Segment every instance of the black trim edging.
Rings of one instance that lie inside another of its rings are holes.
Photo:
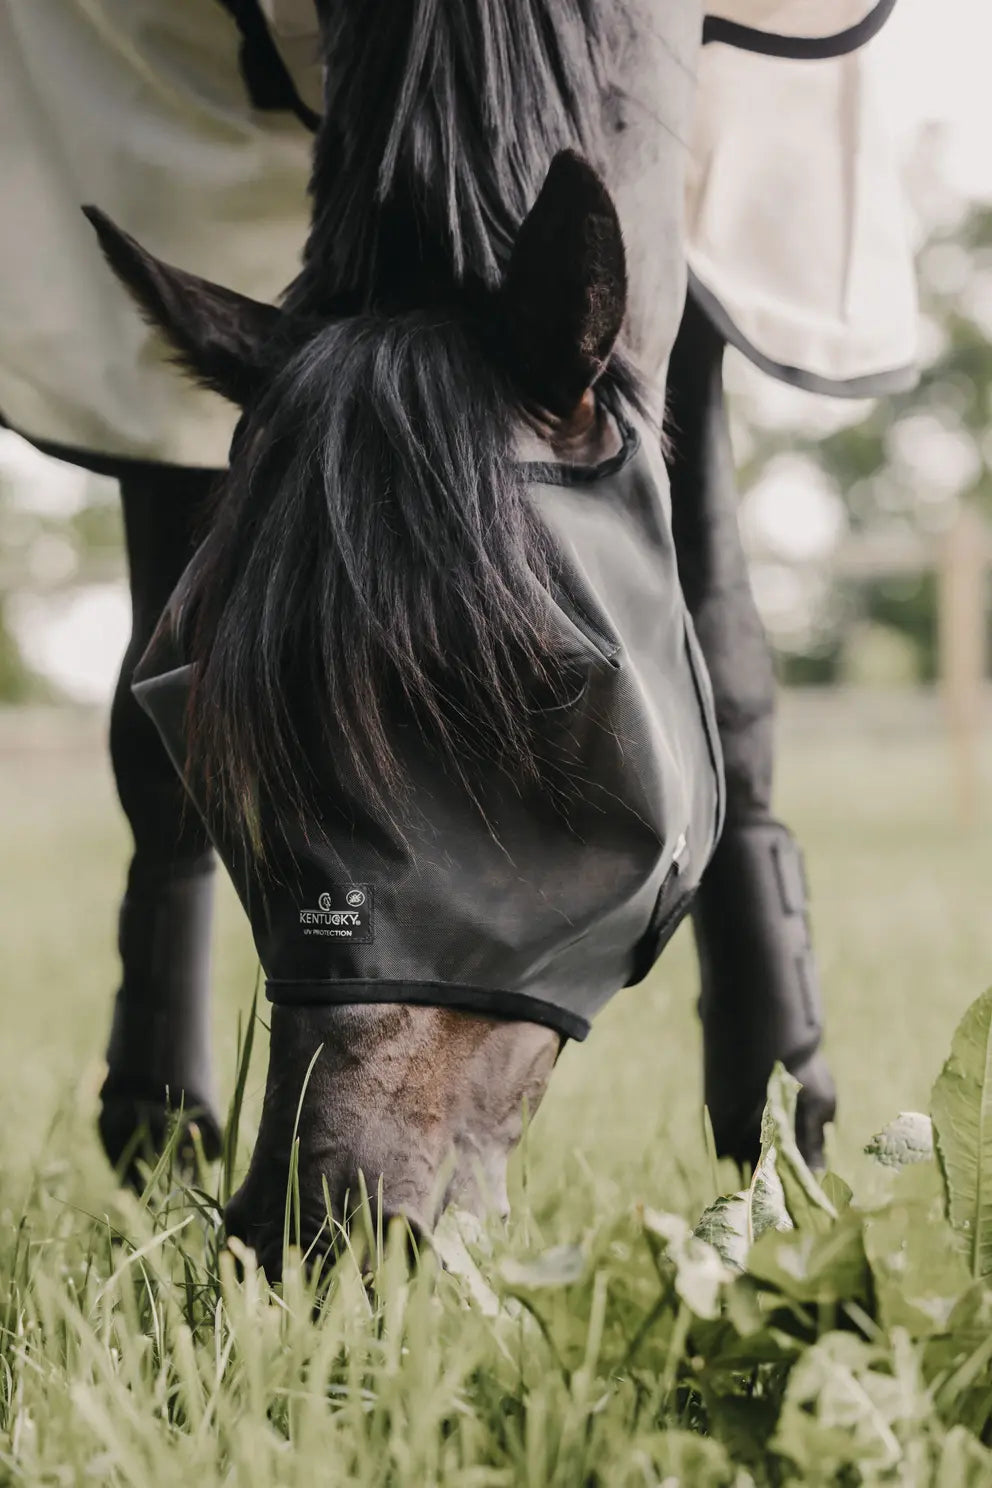
[[[617,453],[595,464],[590,465],[562,462],[522,461],[517,464],[528,484],[538,484],[562,486],[577,486],[594,484],[617,473],[634,457],[640,446],[640,435],[629,421],[617,414],[616,420],[621,437],[621,448]]]
[[[919,378],[919,367],[914,363],[848,379],[831,379],[798,367],[777,362],[763,353],[743,334],[718,298],[699,279],[690,268],[688,272],[688,291],[699,308],[728,344],[732,345],[764,372],[781,381],[807,391],[836,397],[869,398],[907,391],[915,386]]]
[[[859,49],[875,36],[893,11],[897,0],[879,0],[872,10],[858,22],[842,31],[823,37],[795,37],[762,30],[715,16],[705,16],[703,24],[702,44],[721,43],[768,56],[798,60],[822,60],[848,54]]]
[[[592,1026],[587,1019],[542,999],[518,992],[426,981],[422,982],[346,979],[291,979],[269,978],[266,982],[266,998],[274,1004],[290,1006],[357,1005],[390,1003],[448,1007],[510,1020],[525,1020],[549,1027],[571,1040],[584,1041]]]

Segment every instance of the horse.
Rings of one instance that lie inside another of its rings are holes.
[[[777,1057],[802,1080],[799,1143],[816,1162],[835,1095],[819,1046],[822,1031],[799,845],[771,812],[773,671],[740,549],[721,378],[723,337],[686,293],[679,201],[700,12],[687,2],[660,18],[651,0],[326,0],[319,5],[325,97],[313,148],[310,227],[300,271],[278,305],[257,302],[160,261],[94,206],[87,211],[108,262],[187,374],[241,410],[226,473],[197,487],[209,513],[193,556],[170,596],[144,594],[117,706],[118,734],[155,728],[197,811],[181,813],[192,869],[153,888],[196,943],[209,838],[227,864],[251,919],[273,1006],[269,1066],[256,1151],[225,1221],[277,1273],[294,1131],[305,1246],[345,1214],[363,1179],[390,1215],[428,1233],[444,1203],[505,1210],[507,1165],[525,1110],[537,1110],[564,1039],[584,1037],[596,1008],[647,973],[681,920],[691,914],[700,955],[707,1100],[720,1152],[753,1160],[765,1080]],[[183,944],[176,944],[155,1006],[139,994],[118,997],[100,1127],[109,1156],[120,1161],[138,1125],[180,1095],[212,1148],[220,1137],[204,1059],[203,1006],[183,982]]]

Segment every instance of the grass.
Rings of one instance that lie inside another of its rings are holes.
[[[291,1269],[277,1298],[252,1271],[239,1283],[231,1256],[220,1256],[209,1197],[193,1205],[165,1173],[143,1207],[116,1192],[94,1138],[94,1113],[115,972],[113,917],[127,846],[93,723],[22,713],[0,721],[0,819],[4,824],[4,884],[0,913],[5,988],[0,1139],[0,1483],[164,1484],[411,1484],[742,1483],[715,1445],[690,1434],[672,1387],[680,1341],[656,1311],[658,1272],[632,1218],[637,1204],[696,1216],[716,1191],[702,1133],[692,940],[682,931],[649,983],[614,1000],[585,1046],[567,1049],[513,1174],[514,1216],[507,1232],[483,1237],[482,1275],[405,1278],[388,1258],[369,1289],[356,1259],[346,1256],[317,1323],[307,1282]],[[992,980],[992,842],[988,827],[992,757],[983,757],[984,806],[963,826],[952,811],[947,758],[929,703],[898,697],[791,699],[784,711],[778,806],[806,847],[841,1115],[834,1142],[846,1161],[899,1109],[922,1108],[963,1008]],[[601,1259],[579,1301],[551,1289],[543,1334],[514,1303],[497,1305],[488,1285],[538,1250],[582,1242]],[[237,1069],[237,1023],[250,1004],[256,966],[235,902],[222,896],[216,958],[215,1051],[227,1095]],[[266,1039],[259,1027],[241,1130],[250,1137],[260,1104]]]

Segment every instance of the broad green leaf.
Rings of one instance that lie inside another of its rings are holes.
[[[712,1435],[723,1443],[736,1461],[748,1463],[755,1471],[757,1479],[762,1484],[769,1482],[767,1443],[775,1429],[777,1418],[777,1401],[774,1397],[743,1390],[738,1374],[736,1393],[714,1392],[705,1377],[700,1381],[701,1392],[705,1403],[708,1428]],[[690,1480],[681,1480],[677,1488],[690,1488]]]
[[[902,1112],[867,1144],[864,1150],[866,1154],[885,1166],[901,1168],[913,1163],[931,1160],[934,1151],[932,1122],[929,1116],[916,1112]]]
[[[837,1219],[837,1211],[807,1166],[799,1150],[795,1135],[796,1106],[800,1083],[777,1062],[769,1079],[766,1103],[761,1124],[761,1150],[749,1192],[749,1229],[752,1240],[769,1228],[784,1229],[791,1225],[822,1231]]]
[[[955,1032],[950,1055],[934,1086],[931,1103],[938,1158],[945,1183],[948,1215],[974,1278],[992,1274],[992,989],[971,1005]]]
[[[853,1193],[850,1185],[836,1173],[831,1170],[825,1173],[820,1181],[821,1188],[828,1201],[833,1204],[839,1214],[848,1209],[852,1203]]]
[[[876,1481],[869,1471],[890,1471],[901,1462],[903,1451],[897,1427],[914,1417],[920,1407],[914,1393],[890,1372],[882,1353],[848,1332],[826,1334],[799,1359],[791,1373],[772,1448],[793,1461],[804,1474],[803,1481],[822,1483],[847,1481],[846,1469],[858,1473],[853,1481]]]
[[[760,1290],[751,1278],[741,1275],[727,1291],[725,1305],[726,1318],[747,1346],[754,1346],[757,1335],[764,1333],[768,1325],[767,1314],[762,1305]]]
[[[864,1247],[873,1276],[879,1320],[884,1327],[905,1327],[916,1337],[925,1336],[946,1325],[956,1301],[969,1285],[970,1275],[946,1221],[942,1195],[912,1192],[919,1185],[899,1183],[889,1204],[864,1216]]]
[[[761,1143],[759,1156],[746,1196],[746,1234],[748,1245],[768,1229],[787,1230],[792,1228],[793,1223],[786,1206],[784,1190],[776,1168],[777,1151],[774,1140],[774,1126],[770,1123],[767,1103],[761,1122]]]
[[[461,1210],[449,1209],[441,1218],[431,1239],[431,1245],[448,1275],[458,1278],[466,1293],[484,1316],[497,1317],[500,1310],[500,1299],[485,1280],[469,1249],[469,1245],[485,1245],[487,1237],[476,1215]]]
[[[720,1197],[705,1210],[694,1230],[695,1235],[712,1246],[718,1253],[725,1264],[741,1272],[745,1267],[749,1247],[748,1226],[748,1195],[747,1190]]]
[[[707,1208],[696,1227],[695,1234],[715,1247],[724,1263],[738,1270],[744,1270],[750,1245],[768,1230],[789,1231],[797,1222],[801,1227],[823,1231],[837,1218],[837,1207],[806,1166],[795,1139],[795,1113],[799,1083],[778,1064],[769,1079],[767,1104],[762,1118],[760,1155],[748,1190],[721,1197]],[[850,1189],[837,1178],[831,1184],[845,1208],[850,1199]]]
[[[924,1356],[924,1373],[931,1386],[936,1404],[944,1420],[966,1426],[978,1435],[987,1433],[992,1406],[988,1384],[990,1366],[989,1349],[992,1338],[992,1291],[982,1282],[974,1282],[959,1298],[944,1328],[927,1341]]]
[[[581,1247],[574,1245],[560,1245],[551,1248],[531,1259],[521,1260],[511,1257],[504,1259],[499,1268],[499,1274],[508,1287],[516,1293],[536,1291],[573,1285],[581,1280],[586,1270],[587,1261],[585,1253]]]
[[[735,1471],[724,1448],[718,1443],[692,1432],[681,1430],[669,1430],[659,1434],[649,1448],[651,1461],[657,1470],[661,1481],[674,1484],[691,1484],[695,1488],[736,1488],[743,1480]]]
[[[852,1210],[822,1234],[810,1229],[781,1232],[769,1230],[756,1241],[748,1257],[748,1275],[794,1301],[832,1306],[851,1301],[864,1306],[869,1298],[869,1282],[862,1235],[863,1216]]]
[[[699,1318],[713,1318],[719,1314],[722,1291],[733,1279],[734,1273],[723,1261],[715,1247],[694,1234],[687,1221],[681,1217],[645,1209],[643,1217],[645,1229],[665,1241],[665,1254],[675,1267],[675,1289],[677,1294]]]
[[[986,1488],[992,1480],[992,1453],[961,1426],[955,1425],[940,1442],[936,1443],[937,1459],[934,1465],[933,1482],[944,1488]]]
[[[773,1143],[763,1146],[747,1194],[747,1239],[750,1244],[767,1230],[788,1230],[793,1228],[793,1222],[786,1205],[784,1189],[776,1167],[777,1150]]]
[[[499,1287],[505,1306],[507,1296],[530,1313],[537,1323],[551,1351],[551,1361],[567,1372],[580,1366],[585,1354],[588,1339],[591,1305],[596,1286],[595,1269],[587,1249],[576,1245],[557,1245],[533,1256],[522,1258],[504,1257],[490,1277]]]

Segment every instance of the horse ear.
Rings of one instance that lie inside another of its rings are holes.
[[[519,230],[500,295],[504,335],[508,336],[512,371],[525,397],[556,416],[567,417],[606,368],[626,312],[627,281],[624,246],[618,216],[610,195],[593,169],[577,154],[565,150],[555,156],[535,204]]]
[[[270,365],[265,350],[284,317],[277,307],[256,301],[156,259],[95,206],[83,206],[83,212],[95,230],[108,263],[136,301],[144,316],[164,333],[177,354],[178,361],[202,383],[241,407],[251,398],[266,377]]]

